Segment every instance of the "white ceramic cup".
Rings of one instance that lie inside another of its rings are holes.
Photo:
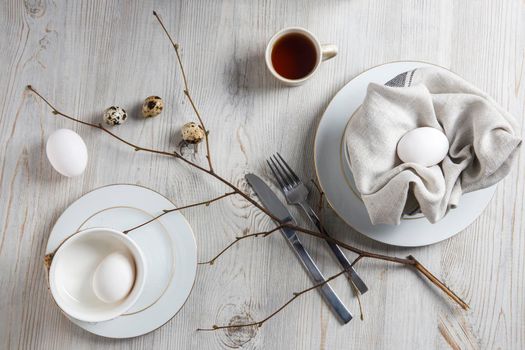
[[[298,86],[302,84],[312,77],[318,70],[322,62],[330,59],[336,56],[338,52],[337,46],[330,44],[321,44],[314,34],[302,27],[289,27],[281,30],[274,35],[269,41],[266,48],[265,57],[266,65],[273,76],[286,85],[291,86]],[[284,36],[294,33],[301,34],[311,41],[315,48],[317,59],[315,65],[309,74],[299,79],[289,79],[282,76],[275,70],[272,61],[272,53],[276,42]]]
[[[110,320],[123,314],[133,306],[141,295],[145,283],[146,271],[145,259],[138,245],[130,238],[122,232],[107,228],[90,228],[74,234],[65,240],[59,247],[53,257],[49,272],[49,284],[52,295],[58,306],[69,316],[82,321],[91,322],[98,322]],[[134,283],[129,293],[123,300],[110,304],[104,303],[97,298],[92,289],[93,272],[104,257],[116,251],[126,254],[133,260],[135,275]]]

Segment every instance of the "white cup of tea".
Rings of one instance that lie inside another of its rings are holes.
[[[274,35],[270,40],[266,48],[265,58],[266,64],[273,76],[283,83],[290,86],[297,86],[303,84],[316,73],[320,66],[321,62],[328,60],[336,56],[338,51],[336,46],[332,44],[321,44],[317,38],[311,32],[304,28],[298,27],[289,27],[281,30]]]

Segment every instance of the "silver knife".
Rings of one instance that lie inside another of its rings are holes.
[[[254,174],[248,174],[244,177],[251,186],[264,206],[268,210],[283,223],[295,223],[293,216],[273,191],[268,186],[264,181]],[[315,284],[321,283],[325,281],[324,277],[309,254],[300,241],[295,231],[289,228],[284,228],[280,230],[307,271]],[[343,323],[346,324],[352,319],[352,315],[328,283],[324,283],[319,289],[321,293],[329,305]]]

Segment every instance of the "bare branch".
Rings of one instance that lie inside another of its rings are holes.
[[[280,225],[271,230],[267,231],[258,232],[236,237],[233,241],[226,246],[210,260],[204,262],[200,262],[197,264],[203,265],[210,264],[208,265],[213,265],[217,258],[218,258],[222,255],[230,248],[242,240],[253,237],[255,238],[260,237],[266,237],[271,234],[279,230],[284,226]]]
[[[195,114],[205,135],[206,153],[206,157],[209,165],[209,169],[213,174],[214,170],[212,164],[208,134],[210,132],[206,128],[200,113],[190,93],[187,77],[185,72],[180,53],[180,45],[175,42],[167,30],[159,15],[154,11],[152,12],[161,26],[164,32],[170,41],[175,51],[179,67],[183,78],[184,84],[184,93],[190,103]]]
[[[65,118],[74,122],[94,128],[98,129],[108,134],[122,143],[126,144],[132,148],[136,151],[144,151],[146,152],[169,156],[182,159],[183,158],[179,153],[175,152],[170,152],[157,150],[144,147],[134,144],[118,136],[109,130],[104,127],[100,124],[90,123],[70,116],[62,112],[61,112],[44,97],[35,89],[30,85],[28,85],[27,88],[34,93],[48,105],[52,109],[52,113],[55,115],[61,116]]]
[[[360,299],[361,294],[354,282],[350,279],[352,278],[348,278],[348,280],[357,299],[359,307],[361,321],[365,320],[364,319],[364,315],[362,303],[361,298]]]
[[[436,277],[417,260],[411,254],[406,258],[414,262],[414,266],[416,270],[422,273],[427,279],[438,287],[443,291],[453,300],[458,304],[465,310],[469,310],[469,305],[458,296],[449,288],[442,282]]]
[[[142,224],[125,231],[127,233],[151,222],[170,212],[203,205],[207,205],[231,195],[239,195],[252,205],[280,225],[272,230],[238,237],[217,254],[214,258],[202,264],[211,264],[236,243],[250,237],[266,236],[282,228],[287,227],[308,235],[334,243],[347,250],[355,253],[359,256],[352,262],[353,267],[360,259],[367,258],[385,261],[413,267],[415,271],[422,274],[429,281],[440,289],[450,298],[464,309],[468,309],[468,305],[418,261],[414,257],[400,258],[366,251],[327,236],[322,233],[314,231],[292,224],[282,222],[248,194],[242,191],[230,181],[216,173],[213,169],[208,136],[209,132],[206,128],[202,118],[191,95],[186,74],[183,65],[178,44],[174,42],[157,12],[153,13],[174,48],[184,84],[184,93],[190,104],[205,134],[206,156],[208,163],[208,169],[191,161],[177,152],[159,150],[143,147],[135,144],[122,138],[101,125],[84,121],[61,112],[44,97],[30,85],[26,87],[42,100],[52,109],[52,113],[74,122],[100,130],[122,143],[130,147],[135,151],[142,151],[155,154],[173,157],[193,168],[211,176],[233,191],[210,200],[172,209],[166,210],[156,217]],[[210,329],[199,329],[202,330],[213,330],[225,328],[236,328],[254,326],[260,326],[281,311],[298,297],[331,281],[348,271],[344,270],[321,283],[294,294],[294,296],[279,308],[261,321],[245,324],[222,326],[214,326]],[[319,192],[319,207],[323,209],[323,192],[316,182],[312,181]],[[362,309],[360,300],[358,294],[358,300]]]
[[[230,192],[224,194],[220,196],[209,200],[196,203],[184,206],[171,209],[166,209],[160,214],[145,222],[124,231],[123,232],[125,235],[132,231],[142,227],[154,221],[167,214],[185,209],[199,206],[203,205],[208,206],[212,203],[237,193],[238,192],[234,191]]]
[[[342,270],[324,281],[313,286],[298,292],[293,293],[293,296],[276,310],[262,320],[250,323],[243,324],[225,325],[213,325],[212,328],[198,328],[197,331],[213,331],[221,329],[227,329],[247,327],[255,326],[260,327],[267,321],[275,316],[296,299],[300,297],[300,296],[320,287],[328,283],[348,271]]]
[[[361,294],[359,290],[351,278],[348,278],[349,281],[356,296],[358,302],[360,314],[360,319],[363,320],[364,320],[364,314],[363,307],[361,299]],[[355,267],[354,266],[362,257],[362,255],[360,255],[351,263],[351,267]]]
[[[48,105],[52,109],[54,114],[58,115],[75,122],[98,129],[104,132],[123,143],[129,146],[133,149],[177,158],[192,167],[210,175],[220,181],[261,211],[284,227],[290,228],[308,235],[332,242],[347,250],[351,251],[361,256],[361,258],[370,258],[378,260],[388,261],[408,266],[412,266],[426,277],[429,281],[440,289],[455,302],[459,304],[464,309],[468,309],[468,305],[443,283],[433,275],[420,263],[414,257],[400,258],[371,252],[363,250],[327,236],[321,233],[288,223],[283,223],[265,208],[232,183],[218,174],[195,163],[175,152],[169,152],[141,147],[123,139],[99,125],[83,121],[60,112],[47,100],[31,86],[27,88],[32,91]]]

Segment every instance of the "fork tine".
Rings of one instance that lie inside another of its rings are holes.
[[[281,170],[285,175],[287,179],[291,186],[293,186],[297,184],[297,183],[293,177],[279,160],[276,155],[271,156],[273,157],[279,166]]]
[[[272,165],[268,159],[267,162],[274,176],[282,190],[284,190],[285,186],[280,177],[274,169]]]
[[[300,182],[301,181],[300,179],[292,169],[283,158],[280,154],[280,153],[276,152],[277,155],[288,170],[290,173],[292,177],[296,182]]]
[[[284,184],[283,189],[291,186],[291,185],[289,181],[285,175],[272,157],[270,157],[270,161],[272,164],[275,172],[278,173],[281,179]]]

